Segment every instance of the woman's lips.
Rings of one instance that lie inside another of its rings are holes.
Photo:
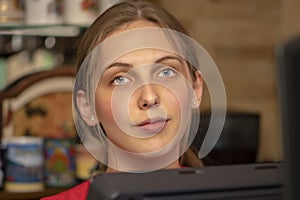
[[[145,132],[152,133],[159,133],[165,126],[165,124],[170,120],[166,119],[159,118],[156,118],[152,119],[148,119],[137,125],[135,126]]]

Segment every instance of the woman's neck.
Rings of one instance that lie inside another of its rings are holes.
[[[131,153],[126,151],[121,150],[118,148],[108,148],[108,165],[107,172],[116,172],[120,171],[131,172],[145,172],[157,170],[161,169],[165,169],[180,168],[179,159],[179,145],[169,148],[165,148],[164,151],[160,151],[142,154]]]
[[[179,164],[179,160],[177,160],[175,161],[166,167],[162,169],[178,169],[183,167]],[[106,173],[114,173],[121,172],[113,168],[109,167],[107,167]]]

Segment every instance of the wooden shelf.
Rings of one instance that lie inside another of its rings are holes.
[[[50,196],[66,190],[69,188],[45,188],[44,190],[37,192],[8,192],[1,190],[0,191],[0,198],[4,200],[38,200],[43,197]]]
[[[33,36],[47,36],[68,37],[76,37],[80,34],[81,30],[85,28],[86,27],[82,27],[73,25],[54,25],[34,26],[29,26],[23,25],[15,26],[11,26],[0,24],[0,35],[12,35]]]

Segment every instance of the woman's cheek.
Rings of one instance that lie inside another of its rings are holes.
[[[112,120],[113,122],[113,115],[111,107],[111,99],[106,97],[105,96],[107,95],[102,95],[102,97],[96,98],[95,107],[97,117],[100,123],[105,124],[108,122],[111,123]]]

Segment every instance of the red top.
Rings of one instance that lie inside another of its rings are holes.
[[[90,181],[86,181],[68,190],[64,191],[52,196],[46,197],[41,198],[41,200],[86,200],[87,198],[89,188],[90,184]]]

